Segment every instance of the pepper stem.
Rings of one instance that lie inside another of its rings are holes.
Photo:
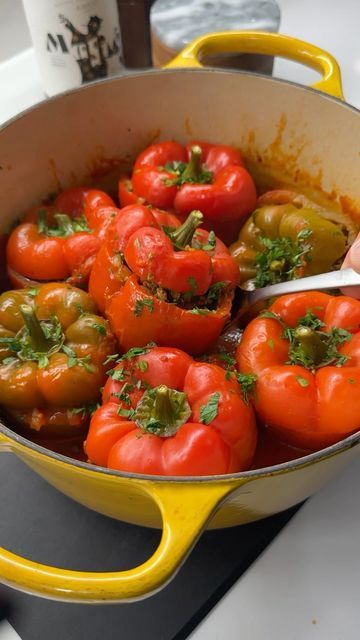
[[[55,215],[54,213],[54,219],[56,220],[57,226],[62,236],[68,236],[73,234],[74,232],[72,221],[69,215],[60,213],[56,213]]]
[[[170,238],[174,245],[176,249],[182,250],[187,246],[191,246],[192,240],[195,232],[198,227],[202,224],[203,220],[203,214],[197,210],[193,210],[189,215],[182,225],[175,230],[169,233]]]
[[[159,420],[163,424],[167,424],[171,425],[174,421],[174,412],[172,403],[170,397],[170,389],[165,385],[161,385],[156,388],[156,393],[155,397],[153,413],[155,418]]]
[[[46,337],[41,326],[39,319],[38,319],[34,310],[30,305],[22,304],[20,307],[20,311],[26,327],[27,328],[33,351],[39,353],[49,353],[58,344],[52,339]]]
[[[326,334],[321,334],[324,336],[324,340],[319,333],[309,327],[303,326],[298,326],[294,332],[294,337],[299,345],[300,344],[305,355],[309,357],[314,364],[316,366],[322,363],[327,357],[328,345],[328,340]]]
[[[182,182],[198,182],[200,178],[202,171],[202,162],[201,164],[202,151],[199,145],[195,145],[191,147],[190,155],[190,159],[185,169],[182,174]]]
[[[164,437],[169,437],[174,435],[180,427],[187,421],[191,414],[191,410],[187,398],[186,394],[170,388],[165,385],[160,385],[153,389],[146,391],[135,409],[134,421],[145,432]]]

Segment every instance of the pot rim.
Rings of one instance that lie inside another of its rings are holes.
[[[151,75],[166,75],[173,74],[186,75],[195,73],[209,75],[209,74],[222,75],[254,77],[272,83],[282,85],[289,85],[298,89],[315,94],[321,99],[329,100],[336,103],[349,110],[359,114],[360,109],[341,99],[328,93],[323,92],[310,86],[303,85],[297,82],[260,73],[250,71],[205,67],[199,68],[189,67],[183,68],[174,67],[172,68],[154,69],[154,68],[131,71],[126,71],[122,74],[94,81],[81,86],[66,90],[60,93],[48,97],[24,109],[19,113],[13,116],[0,125],[0,134],[8,127],[18,120],[36,110],[46,107],[48,103],[56,102],[62,98],[78,93],[84,92],[98,86],[112,84],[128,78],[139,78]]]
[[[293,460],[272,466],[230,474],[226,474],[206,476],[162,476],[131,473],[113,470],[76,460],[48,449],[31,441],[15,432],[0,421],[0,434],[3,433],[8,438],[25,447],[61,463],[84,470],[122,478],[161,482],[200,483],[245,478],[250,480],[271,475],[276,475],[309,465],[321,460],[331,457],[356,446],[360,443],[360,430],[328,447]],[[0,133],[20,119],[36,110],[46,108],[48,104],[77,93],[83,92],[104,84],[109,85],[127,78],[139,78],[150,75],[187,74],[208,74],[238,76],[250,76],[278,85],[289,85],[301,90],[310,92],[317,95],[320,99],[330,100],[353,112],[360,114],[360,109],[336,97],[313,88],[296,82],[259,73],[239,70],[210,68],[197,68],[149,69],[129,72],[113,77],[100,80],[56,94],[23,110],[0,125]]]
[[[159,482],[196,483],[233,480],[238,479],[252,479],[269,476],[278,475],[306,466],[341,453],[360,444],[360,430],[330,446],[293,460],[259,469],[255,469],[229,474],[222,474],[206,476],[175,476],[153,475],[118,471],[74,459],[46,448],[29,440],[13,431],[0,421],[0,432],[17,443],[40,454],[53,459],[58,462],[84,470],[122,478]]]

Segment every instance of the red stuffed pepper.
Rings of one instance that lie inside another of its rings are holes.
[[[193,361],[186,353],[176,349],[156,347],[133,350],[124,356],[120,362],[112,371],[103,391],[103,405],[94,413],[85,445],[85,450],[90,462],[122,471],[158,475],[192,476],[234,473],[249,468],[256,448],[257,432],[252,408],[244,401],[236,376],[215,365]]]
[[[7,246],[7,260],[9,276],[14,286],[26,286],[36,281],[65,280],[70,283],[79,285],[86,284],[93,260],[100,247],[108,226],[118,211],[112,199],[104,192],[94,189],[75,187],[61,192],[52,204],[33,207],[28,213],[22,223],[15,228],[10,235]]]
[[[113,225],[117,230],[98,254],[90,277],[89,290],[98,307],[105,312],[123,350],[127,350],[134,346],[142,346],[151,341],[163,346],[174,346],[195,354],[207,351],[218,338],[230,313],[235,288],[239,275],[237,266],[226,247],[214,234],[197,228],[202,220],[201,212],[192,212],[186,222],[176,229],[161,229],[150,209],[136,204],[123,209]],[[147,218],[148,224],[143,226]]]
[[[119,184],[119,197],[122,205],[129,204],[135,201],[139,203],[145,202],[167,209],[173,209],[183,220],[192,210],[200,209],[204,216],[204,228],[212,231],[227,244],[234,241],[245,219],[256,206],[256,191],[254,183],[250,175],[244,167],[241,156],[236,149],[225,145],[215,145],[204,142],[194,141],[184,147],[175,142],[167,141],[149,146],[138,157],[135,163],[131,180],[122,177]]]
[[[106,242],[103,243],[91,270],[89,284],[89,291],[99,310],[104,313],[108,300],[119,290],[131,273],[125,264],[123,254],[128,240],[133,232],[137,231],[140,227],[171,228],[175,229],[181,225],[180,221],[173,215],[156,208],[150,208],[140,205],[130,205],[120,210],[113,220],[108,232]]]
[[[262,421],[278,434],[283,441],[301,448],[311,450],[320,449],[342,439],[360,429],[360,302],[345,296],[332,296],[318,292],[306,292],[279,297],[269,309],[247,326],[237,352],[238,367],[241,372],[256,375],[255,408]]]

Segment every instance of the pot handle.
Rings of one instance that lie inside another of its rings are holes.
[[[176,573],[196,542],[206,525],[227,495],[248,481],[244,479],[227,479],[219,481],[177,482],[139,481],[134,478],[134,482],[138,482],[140,491],[145,491],[155,501],[162,515],[163,532],[160,544],[151,558],[141,565],[133,569],[116,572],[92,572],[74,571],[43,565],[17,555],[0,547],[0,582],[32,594],[56,600],[83,603],[128,602],[142,599],[155,593],[165,586]],[[15,449],[17,445],[0,433],[0,452]]]
[[[314,45],[290,36],[275,33],[252,31],[232,31],[228,32],[219,32],[205,35],[198,38],[187,46],[172,60],[164,68],[185,67],[202,67],[201,60],[202,56],[224,53],[242,53],[263,54],[282,57],[301,63],[316,70],[322,75],[322,79],[310,86],[313,88],[343,100],[341,76],[338,64],[332,55]]]

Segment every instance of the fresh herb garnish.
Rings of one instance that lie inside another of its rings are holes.
[[[208,235],[207,241],[205,243],[201,243],[198,232],[195,232],[193,239],[193,247],[196,248],[207,251],[212,251],[215,249],[216,243],[216,237],[214,231],[210,231]]]
[[[294,377],[295,378],[301,387],[305,388],[306,387],[309,385],[309,381],[303,377],[298,375]]]
[[[113,392],[111,395],[119,399],[124,402],[128,405],[131,405],[131,400],[129,394],[130,393],[134,390],[134,385],[128,382],[125,382],[123,386],[121,388],[119,392]]]
[[[109,355],[108,355],[104,361],[103,364],[106,365],[111,362],[116,360],[119,359],[119,354],[117,353]]]
[[[151,348],[156,346],[155,342],[150,342],[152,343],[148,343],[145,347],[134,347],[128,350],[125,354],[121,356],[120,360],[128,360],[136,357],[148,353]]]
[[[135,410],[133,409],[126,409],[122,407],[119,407],[117,411],[118,415],[119,415],[122,417],[128,418],[128,419],[132,420],[135,414]]]
[[[144,372],[148,370],[148,363],[144,360],[140,360],[137,362],[137,366],[141,372]]]
[[[210,310],[206,308],[201,308],[195,307],[191,309],[190,312],[191,313],[195,315],[206,316],[209,312],[210,314]]]
[[[235,367],[236,361],[234,357],[233,357],[228,353],[224,350],[225,351],[220,350],[216,355],[219,359],[225,363],[227,369],[231,369]]]
[[[208,290],[206,296],[206,305],[209,306],[213,305],[217,305],[221,294],[224,290],[226,287],[226,283],[222,281],[220,281],[211,285]]]
[[[68,358],[67,363],[69,368],[76,366],[82,366],[89,373],[94,373],[94,367],[91,363],[91,358],[90,354],[86,356],[82,357],[78,357],[72,349],[65,345],[63,345],[62,350]]]
[[[257,378],[257,376],[253,374],[236,373],[236,378],[241,388],[243,400],[247,405],[249,401],[249,396],[254,396],[255,390],[255,385]]]
[[[81,418],[91,417],[94,413],[100,406],[100,403],[96,403],[88,405],[87,405],[71,409],[71,413],[76,415],[77,414],[81,414]]]
[[[337,327],[333,327],[327,332],[322,331],[324,324],[311,310],[307,310],[306,314],[299,319],[295,328],[287,326],[278,315],[270,311],[263,312],[260,317],[264,317],[273,319],[279,322],[283,328],[282,338],[289,342],[289,359],[286,364],[300,365],[312,371],[324,366],[333,365],[339,367],[343,366],[349,358],[345,355],[341,355],[338,351],[338,347],[351,340],[352,335],[349,331]]]
[[[106,328],[103,324],[97,323],[93,323],[93,328],[101,335],[106,335]]]
[[[218,413],[218,408],[220,396],[220,392],[216,392],[211,396],[206,404],[201,406],[200,411],[199,418],[199,422],[203,424],[208,425],[217,417]]]
[[[188,282],[190,287],[190,290],[189,295],[192,297],[196,296],[198,289],[198,285],[196,280],[193,276],[189,276],[188,278]]]
[[[262,287],[284,281],[299,278],[299,269],[311,260],[311,254],[312,246],[307,241],[313,232],[306,227],[297,234],[297,238],[294,243],[289,237],[280,237],[273,239],[261,236],[260,240],[264,247],[264,250],[256,254],[255,261],[257,272],[254,280],[254,284],[256,288]]]
[[[37,296],[39,292],[39,288],[35,287],[29,287],[26,292],[27,292],[29,296],[35,297]]]
[[[18,358],[9,356],[9,357],[4,358],[4,359],[1,363],[1,365],[8,365],[16,363],[20,363],[19,362]]]
[[[124,367],[120,367],[122,368],[115,369],[111,369],[106,372],[114,381],[123,381],[125,378],[126,372],[124,371]]]
[[[293,328],[286,327],[285,331],[283,335],[290,343],[288,364],[300,365],[311,370],[330,365],[340,367],[344,365],[348,359],[348,356],[339,354],[338,347],[351,340],[352,334],[344,329],[336,327],[332,327],[327,333],[321,330],[324,325],[310,310],[304,317],[299,319],[297,326]]]
[[[137,317],[141,316],[143,309],[147,308],[151,314],[154,310],[154,302],[152,298],[144,298],[141,300],[137,300],[135,305],[134,314]]]

